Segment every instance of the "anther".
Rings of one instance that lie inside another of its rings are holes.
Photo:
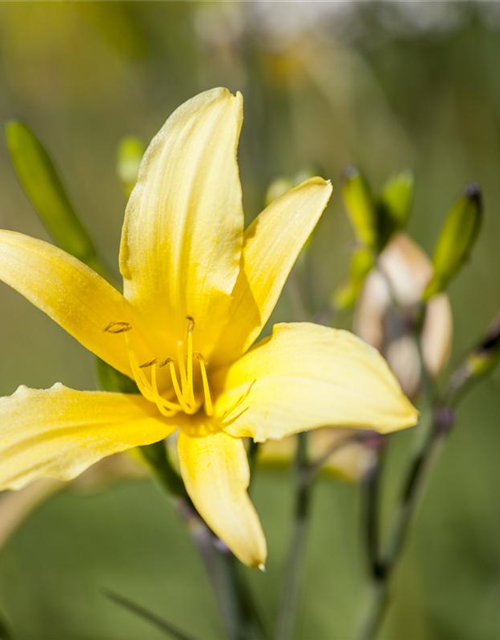
[[[150,367],[155,364],[156,364],[157,360],[157,358],[154,358],[150,360],[140,365],[139,364],[139,368],[144,369]]]
[[[133,327],[127,322],[115,321],[110,323],[102,330],[109,333],[117,334],[130,331]]]
[[[194,331],[195,325],[195,321],[193,317],[191,316],[186,316],[186,320],[188,320],[187,332],[189,333],[193,331]]]

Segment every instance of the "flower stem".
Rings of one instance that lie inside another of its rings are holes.
[[[266,638],[261,619],[249,588],[237,569],[235,558],[227,548],[210,530],[199,516],[187,494],[179,475],[172,465],[164,441],[140,448],[143,455],[154,471],[156,476],[173,500],[177,510],[185,521],[203,561],[218,605],[226,637],[230,640],[250,640],[254,638]]]
[[[308,468],[307,433],[299,433],[296,457],[296,488],[294,512],[294,518],[291,541],[286,570],[285,583],[278,612],[276,640],[290,640],[294,624],[296,606],[299,594],[301,571],[306,539],[308,517],[310,510],[313,476],[307,473]]]
[[[437,422],[433,422],[426,440],[421,450],[414,458],[408,472],[398,512],[384,552],[381,557],[375,556],[372,564],[373,586],[372,599],[359,633],[358,640],[372,640],[376,637],[387,610],[390,583],[408,536],[409,529],[428,476],[437,459],[441,444],[444,439],[445,432],[439,428]]]

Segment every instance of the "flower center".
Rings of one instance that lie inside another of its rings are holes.
[[[112,334],[123,334],[131,368],[136,384],[144,397],[155,404],[162,415],[170,418],[180,411],[192,415],[198,412],[202,405],[207,416],[212,416],[214,412],[212,398],[207,373],[207,363],[202,354],[193,350],[193,334],[195,326],[195,320],[188,315],[186,332],[184,338],[177,341],[175,357],[170,356],[165,359],[155,357],[141,364],[138,360],[132,343],[133,339],[130,334],[133,326],[126,322],[112,322],[103,330]]]

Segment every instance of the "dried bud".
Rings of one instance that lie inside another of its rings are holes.
[[[405,234],[399,233],[390,242],[380,256],[378,264],[367,278],[357,305],[354,323],[356,334],[383,353],[407,395],[412,398],[418,393],[421,379],[421,364],[414,338],[412,321],[423,291],[432,274],[430,261],[423,251]],[[452,315],[448,297],[441,293],[429,302],[422,330],[422,347],[427,370],[434,378],[441,372],[449,357],[452,334]]]

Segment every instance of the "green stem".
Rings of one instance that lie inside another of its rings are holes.
[[[181,478],[171,463],[164,441],[140,448],[144,457],[151,466],[156,476],[168,493],[173,497],[175,506],[185,521],[204,563],[220,612],[225,634],[229,640],[249,640],[256,637],[265,637],[261,619],[250,591],[243,578],[237,571],[235,558],[230,552],[214,535],[199,516],[187,494]]]
[[[422,449],[414,459],[408,472],[400,505],[385,551],[375,567],[372,598],[358,637],[361,640],[372,640],[376,637],[386,613],[389,600],[388,596],[392,576],[397,565],[408,536],[409,529],[428,477],[435,463],[445,432],[438,427],[438,422],[434,421],[427,438]]]
[[[377,580],[381,569],[379,553],[379,524],[380,502],[380,484],[385,456],[385,442],[380,436],[380,445],[377,451],[375,460],[373,464],[366,474],[363,482],[362,499],[363,512],[365,524],[364,529],[366,536],[366,545],[369,564],[373,579]]]
[[[278,614],[276,640],[289,640],[292,635],[295,618],[296,607],[299,595],[301,571],[306,539],[308,518],[310,509],[312,490],[312,477],[307,472],[307,462],[308,458],[307,445],[307,433],[300,433],[298,437],[296,460],[296,467],[297,485],[295,498],[294,517],[290,547],[286,569],[285,582]]]

